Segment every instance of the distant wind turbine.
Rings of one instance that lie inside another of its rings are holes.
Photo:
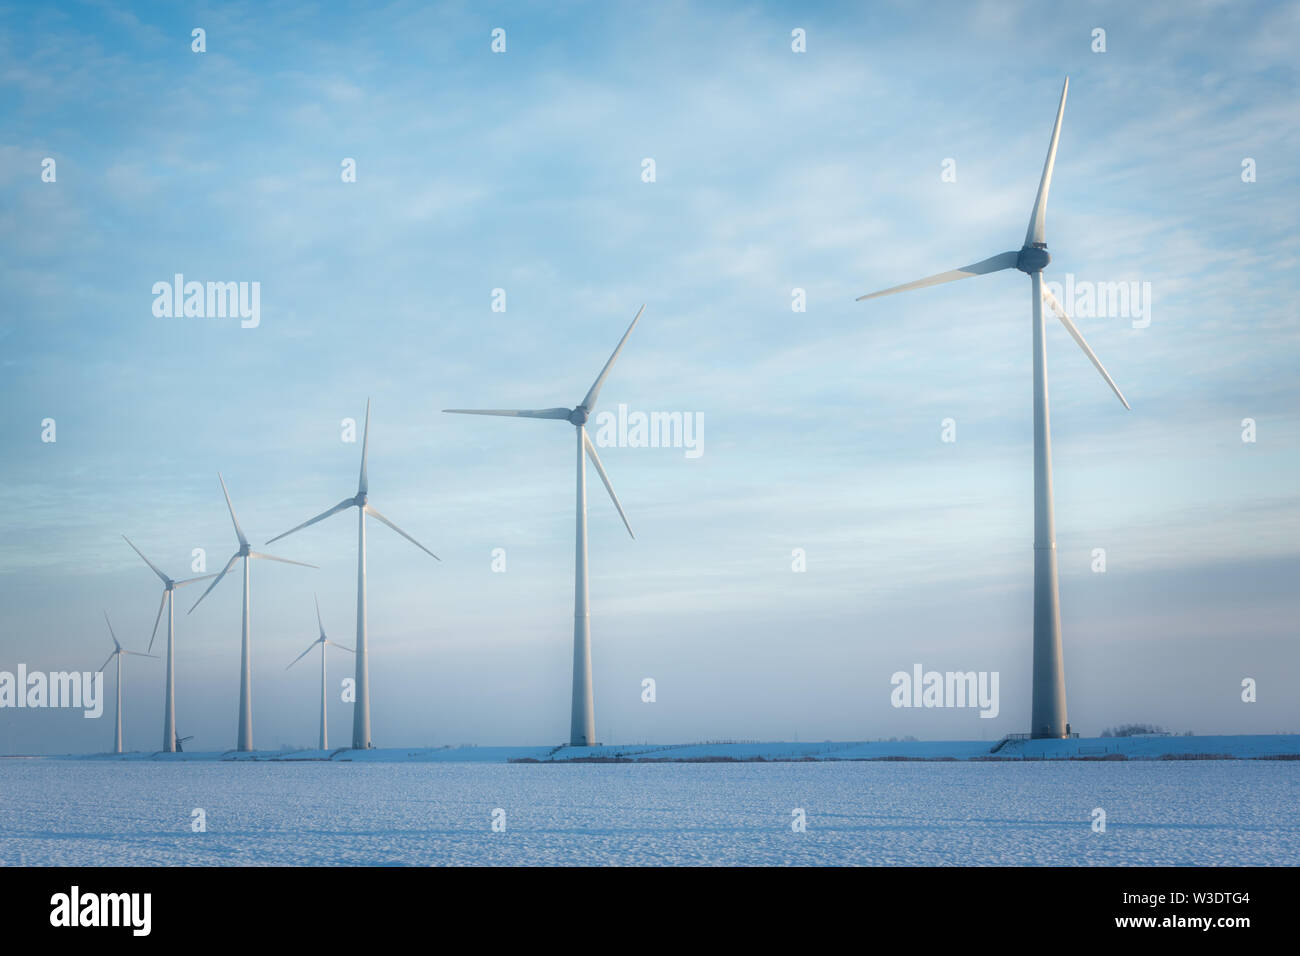
[[[243,558],[243,587],[240,694],[237,747],[239,751],[253,751],[251,700],[251,649],[250,642],[251,620],[250,593],[250,560],[263,559],[312,568],[318,566],[252,551],[236,517],[223,477],[219,474],[219,479],[240,547],[229,560],[223,569],[187,613],[191,613],[198,605],[220,582],[237,560]]]
[[[116,688],[114,753],[123,754],[122,713],[122,680],[123,676],[122,659],[123,655],[131,655],[158,659],[156,655],[125,650],[118,642],[105,610],[104,614],[114,646],[114,650],[98,670],[102,673],[110,661],[116,660]]]
[[[292,662],[286,667],[286,671],[303,658],[316,646],[321,646],[321,699],[319,749],[328,750],[327,712],[326,646],[332,646],[351,653],[355,653],[352,649],[328,640],[322,624],[318,598],[316,598],[316,607],[318,619],[319,637],[314,641]]]
[[[644,310],[643,305],[581,403],[573,409],[559,407],[537,410],[496,410],[444,409],[448,413],[513,417],[567,421],[576,428],[576,510],[574,650],[570,746],[590,746],[596,744],[591,663],[590,618],[588,591],[588,547],[585,454],[591,459],[629,534],[635,537],[594,446],[584,427],[595,407],[598,395],[613,365]]]
[[[1041,274],[1051,260],[1045,240],[1045,215],[1069,81],[1066,77],[1035,202],[1022,249],[1003,253],[970,265],[860,297],[858,301],[1014,268],[1027,274],[1031,278],[1033,359],[1035,562],[1034,589],[1033,674],[1031,736],[1038,738],[1060,738],[1068,735],[1054,522],[1049,413],[1043,311],[1045,301],[1126,408],[1129,404],[1060,303],[1043,284]]]
[[[151,650],[164,607],[168,618],[163,739],[163,752],[174,752],[178,751],[175,727],[174,614],[173,597],[175,588],[181,587],[203,580],[215,577],[215,573],[179,580],[171,579],[155,565],[123,534],[124,539],[163,582],[164,589],[148,649]]]
[[[357,492],[326,511],[269,540],[268,544],[285,537],[335,514],[353,507],[358,508],[358,575],[357,624],[354,719],[352,749],[369,749],[371,745],[368,674],[366,582],[366,516],[370,515],[386,525],[436,560],[441,560],[430,551],[369,504],[367,467],[370,403],[367,399],[361,463]]]

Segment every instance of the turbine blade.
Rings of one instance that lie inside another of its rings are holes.
[[[306,649],[285,668],[288,670],[304,657],[316,646],[319,641],[313,641]]]
[[[380,513],[372,506],[368,504],[364,506],[364,511],[382,522],[435,559],[441,561],[438,557],[387,518]]]
[[[182,587],[194,583],[212,578],[216,576],[216,573],[211,573],[173,582],[173,587]]]
[[[611,483],[597,454],[593,443],[584,429],[584,445],[587,453],[595,467],[628,532],[631,537],[636,539],[627,518],[615,493]]]
[[[106,611],[103,613],[116,649],[121,649],[120,643],[117,639]]]
[[[1066,329],[1083,351],[1127,409],[1131,407],[1112,378],[1087,343],[1062,306],[1052,293],[1044,286],[1042,290],[1044,300],[1056,314]]]
[[[323,627],[319,605],[318,596],[314,595],[318,620],[318,626],[321,640],[325,640],[326,636]]]
[[[217,585],[239,558],[241,554],[237,553],[231,557],[227,564],[195,603],[186,614],[191,613],[198,605]]]
[[[248,542],[243,533],[236,516],[223,478],[219,471],[219,479],[238,539],[241,545],[247,545]]]
[[[598,394],[613,365],[636,324],[644,311],[644,303],[639,310],[605,365],[580,405],[590,411],[594,409]]]
[[[148,653],[136,652],[123,649],[121,653],[132,656],[139,656],[154,659],[159,659],[158,655],[153,655]]]
[[[981,261],[949,271],[858,297],[855,301],[860,301],[954,281],[978,275],[982,275],[1015,267],[1019,256],[1019,251],[1008,251]]]
[[[530,410],[474,409],[443,409],[444,413],[529,418],[567,420],[572,410],[565,408],[548,408],[550,409]]]
[[[368,449],[368,431],[370,412],[370,399],[367,398],[364,429],[363,434],[363,443],[362,456],[359,477],[358,494],[366,494],[368,490],[367,461]]]
[[[1069,80],[1068,75],[1065,80],[1038,190],[1026,234],[1025,246],[1045,242],[1045,215],[1062,121]]]
[[[162,595],[162,599],[156,616],[155,623],[148,648],[150,651],[155,639],[162,612],[167,600],[168,591],[165,589]]]
[[[292,560],[270,555],[265,553],[250,551],[249,558],[272,560],[277,562],[317,569],[320,567],[316,565]]]
[[[323,642],[328,646],[332,647],[336,647],[341,649],[350,653],[356,653],[353,649],[343,645],[330,641]]]
[[[294,533],[302,529],[325,519],[356,504],[356,498],[347,498],[322,513],[267,541],[267,545]]]
[[[119,652],[116,649],[106,660],[101,666],[98,671],[102,673],[107,665]]]
[[[142,559],[157,575],[165,584],[169,581],[166,575],[146,557],[143,554],[124,534],[123,539],[131,546]]]

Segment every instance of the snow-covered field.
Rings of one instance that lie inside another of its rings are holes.
[[[88,761],[0,759],[0,863],[34,865],[439,864],[1300,864],[1300,761],[942,762],[586,764]],[[1093,832],[1092,813],[1098,806],[1106,812],[1106,832]],[[194,809],[206,814],[206,833],[191,832]],[[806,814],[806,832],[791,830],[796,807]],[[504,810],[505,832],[492,832],[493,810]]]

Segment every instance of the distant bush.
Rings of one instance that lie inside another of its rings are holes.
[[[1103,730],[1100,737],[1129,737],[1139,735],[1168,735],[1167,731],[1157,725],[1134,723],[1121,725]]]
[[[1197,753],[1190,753],[1186,754],[1165,754],[1160,756],[1159,760],[1231,760],[1239,758],[1229,754]]]

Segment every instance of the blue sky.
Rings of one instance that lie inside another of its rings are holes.
[[[1072,81],[1048,214],[1049,280],[1151,282],[1151,324],[1080,315],[1077,323],[1134,406],[1125,412],[1058,324],[1048,327],[1063,625],[1071,723],[1084,732],[1135,719],[1204,733],[1297,730],[1300,411],[1297,320],[1297,11],[1293,4],[1088,4],[1043,14],[1036,4],[347,5],[56,3],[0,6],[0,472],[10,505],[0,549],[0,670],[94,668],[109,650],[103,609],[128,647],[146,644],[159,594],[122,532],[178,577],[201,547],[215,571],[236,547],[216,478],[222,470],[248,536],[261,543],[354,491],[359,447],[340,441],[340,422],[374,400],[370,471],[373,503],[442,557],[438,564],[373,522],[369,545],[373,720],[376,745],[560,742],[568,730],[572,597],[572,435],[554,423],[445,417],[441,408],[576,405],[641,302],[648,308],[601,396],[604,405],[702,415],[705,454],[689,461],[680,449],[610,448],[601,454],[638,537],[631,542],[598,484],[591,488],[592,625],[598,735],[605,741],[999,736],[1028,724],[1032,510],[1029,284],[1012,272],[861,304],[854,296],[1020,246],[1064,74]],[[259,747],[315,740],[315,673],[283,668],[314,636],[314,592],[332,637],[352,643],[356,527],[336,518],[267,549],[320,567],[254,566],[254,718]],[[178,725],[203,750],[233,746],[239,659],[239,587],[233,578],[178,624]],[[931,669],[1000,671],[1001,714],[891,708],[889,675],[918,662]],[[262,323],[153,316],[151,286],[180,272],[190,280],[260,282]],[[112,727],[69,713],[3,712],[0,749],[86,751],[108,746]],[[161,735],[161,664],[132,660],[126,688],[127,746],[155,748]],[[342,739],[350,708],[334,706],[332,733]],[[1246,676],[1259,680],[1258,703],[1239,701]],[[491,549],[506,548],[508,572],[491,572]],[[657,680],[658,702],[641,703],[642,678]],[[206,29],[207,53],[190,52],[192,28]],[[489,51],[494,27],[506,29],[507,53]],[[42,419],[57,420],[57,443],[40,441]],[[357,183],[340,181],[343,158],[357,160]],[[1241,442],[1241,419],[1256,419],[1257,442]],[[807,31],[807,53],[790,51],[793,28]],[[41,182],[42,158],[57,161],[57,182]],[[957,422],[957,442],[939,441],[943,418]],[[808,571],[791,572],[792,549],[806,549]],[[1107,549],[1106,574],[1089,570],[1096,547]],[[793,288],[806,289],[807,312],[791,312]],[[507,290],[506,312],[490,310],[493,288]]]

